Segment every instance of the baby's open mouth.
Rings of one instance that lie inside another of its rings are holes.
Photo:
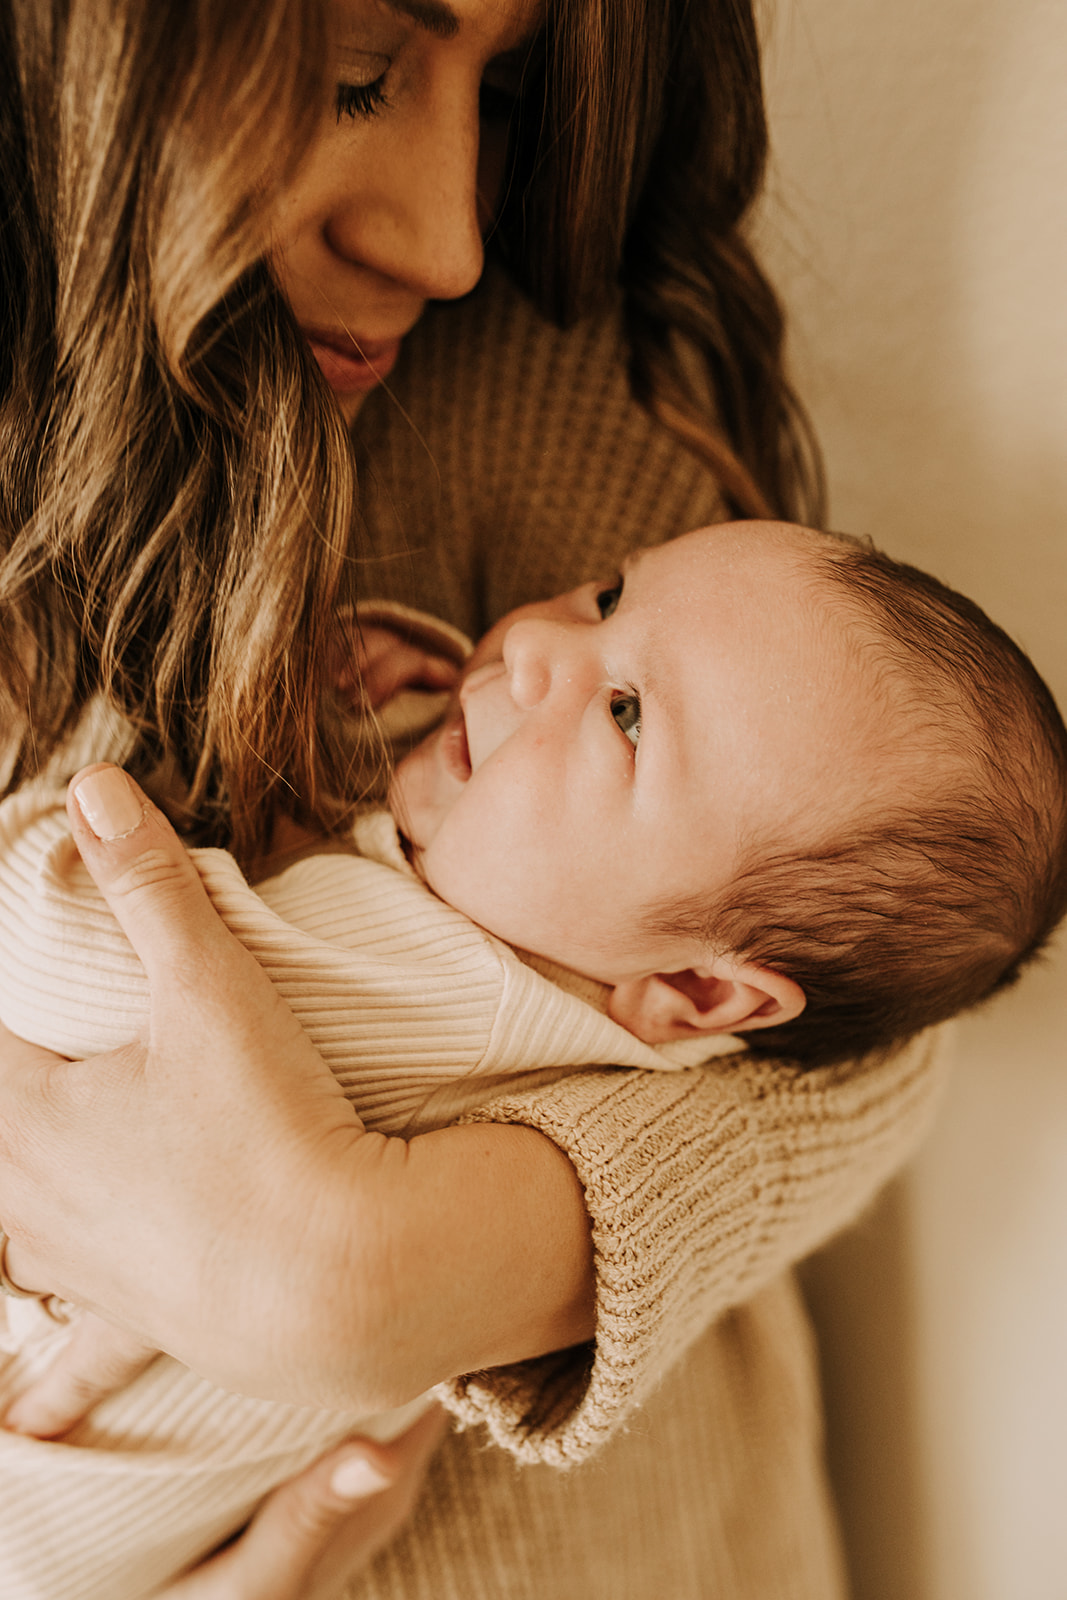
[[[470,778],[472,769],[464,715],[458,700],[441,730],[440,741],[441,757],[447,771],[461,782],[467,782]]]

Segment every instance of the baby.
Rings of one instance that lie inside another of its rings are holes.
[[[847,1060],[970,1007],[1014,979],[1067,909],[1067,734],[1050,694],[1025,656],[976,606],[931,578],[847,539],[774,524],[747,523],[704,530],[633,558],[618,579],[513,612],[481,642],[444,726],[398,767],[391,802],[423,876],[442,898],[511,943],[544,954],[609,986],[607,1013],[646,1041],[743,1031],[750,1047],[812,1065]]]
[[[413,1138],[486,1101],[499,1084],[601,1064],[676,1072],[747,1047],[821,1066],[900,1039],[1004,986],[1040,945],[1067,905],[1067,735],[1049,694],[1025,658],[974,606],[932,580],[846,541],[772,523],[709,528],[632,558],[618,577],[512,613],[482,640],[441,725],[397,766],[389,808],[358,820],[354,854],[314,847],[252,891],[225,852],[195,853],[216,907],[268,970],[371,1128]],[[0,1435],[0,1591],[10,1600],[136,1600],[237,1528],[261,1494],[366,1419],[226,1395],[163,1357],[58,1443]],[[0,805],[0,1018],[23,1036],[73,1055],[122,1044],[145,1024],[145,976],[72,849],[59,792],[41,787]],[[25,1385],[66,1335],[35,1302],[8,1301],[0,1405]],[[409,1410],[378,1425],[398,1430]]]

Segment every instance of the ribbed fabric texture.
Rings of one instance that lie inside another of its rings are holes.
[[[600,986],[576,980],[586,999],[566,991],[435,897],[407,867],[391,817],[382,811],[359,819],[356,838],[362,852],[304,857],[253,891],[224,851],[192,852],[216,908],[265,968],[371,1128],[409,1136],[442,1125],[517,1077],[528,1086],[596,1061],[679,1072],[677,1061],[633,1038],[588,1001],[603,1000]],[[136,1600],[238,1528],[260,1496],[356,1427],[389,1437],[414,1415],[411,1408],[376,1419],[289,1407],[227,1394],[161,1356],[137,1382],[102,1405],[63,1443],[44,1443],[0,1433],[0,1596],[13,1600]],[[69,834],[61,792],[38,784],[0,804],[0,1020],[32,1042],[78,1056],[112,1048],[142,1033],[148,1021],[148,990],[142,967],[78,858]],[[0,1405],[68,1338],[34,1302],[0,1301]]]

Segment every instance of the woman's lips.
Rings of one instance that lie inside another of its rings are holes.
[[[388,377],[398,358],[402,341],[400,337],[385,340],[359,341],[340,335],[327,334],[312,330],[306,333],[311,351],[331,389],[338,395],[367,393]]]

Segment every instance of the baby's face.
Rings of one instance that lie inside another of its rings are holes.
[[[497,624],[477,648],[443,725],[399,765],[391,798],[394,814],[416,849],[423,876],[441,897],[504,940],[611,984],[654,972],[679,970],[700,957],[665,935],[654,942],[638,935],[652,907],[698,892],[712,897],[733,875],[743,843],[751,836],[789,839],[811,818],[811,794],[841,795],[840,740],[856,721],[843,633],[810,576],[815,535],[778,524],[744,523],[707,528],[629,559],[622,574],[514,612]]]

